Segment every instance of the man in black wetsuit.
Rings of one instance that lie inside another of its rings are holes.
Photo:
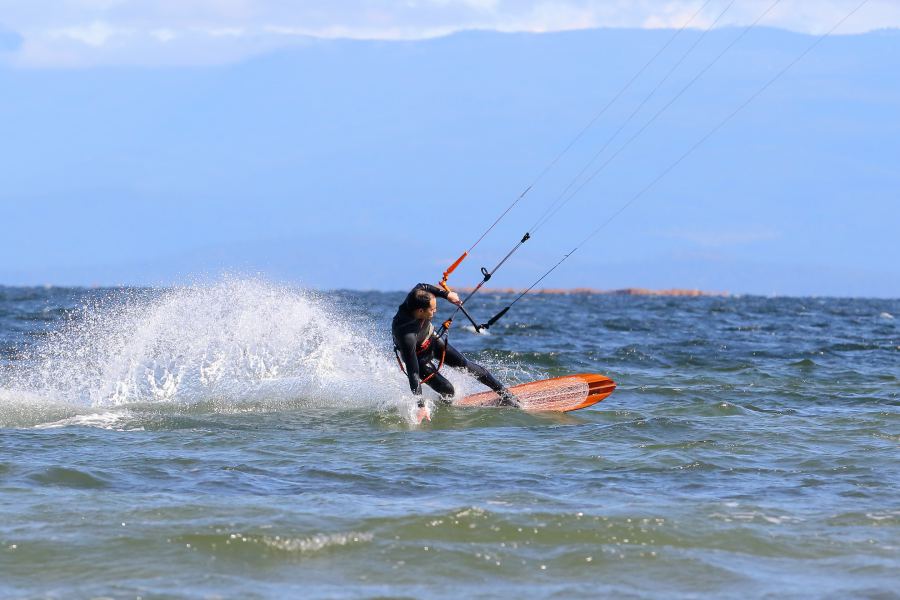
[[[449,402],[455,391],[450,381],[438,372],[434,362],[444,356],[444,364],[468,371],[482,383],[500,395],[502,405],[518,406],[514,396],[482,366],[467,359],[453,347],[437,336],[431,321],[437,310],[436,297],[441,297],[456,305],[460,304],[459,296],[454,292],[448,292],[436,286],[420,283],[411,290],[393,318],[392,333],[395,345],[403,361],[411,390],[416,396],[422,393],[421,386],[423,382],[439,393],[445,402]]]

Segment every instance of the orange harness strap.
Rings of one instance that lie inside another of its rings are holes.
[[[437,375],[440,370],[443,366],[446,355],[446,343],[442,352],[442,355],[436,370],[432,373],[422,380],[422,383],[426,383],[430,380],[436,375]]]

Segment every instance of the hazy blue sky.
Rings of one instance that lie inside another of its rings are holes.
[[[242,2],[72,1],[49,3],[0,3],[0,122],[2,179],[0,190],[0,284],[168,284],[235,270],[318,287],[400,289],[420,280],[433,280],[672,36],[665,24],[682,24],[703,2],[526,2],[454,1],[306,3]],[[547,287],[696,287],[737,293],[900,296],[900,251],[895,240],[900,217],[900,30],[830,37],[548,279]],[[796,31],[756,28],[729,51],[534,238],[491,284],[525,287],[575,243],[606,219],[815,40],[809,33],[829,28],[858,3],[782,1],[766,22]],[[610,148],[617,148],[742,33],[725,26],[704,37],[696,28],[679,37],[466,262],[454,283],[474,285],[479,266],[492,266],[557,196],[687,50],[697,45]],[[840,31],[859,31],[896,24],[897,3],[872,1]],[[720,23],[742,24],[759,15],[770,3],[738,0]],[[473,26],[534,33],[469,32],[434,38],[429,35]],[[712,0],[695,24],[706,25],[730,2]],[[297,33],[405,39],[359,40],[315,39]],[[632,25],[637,29],[576,29],[593,25]]]
[[[367,39],[421,39],[469,29],[482,29],[512,32],[542,32],[604,27],[646,28],[679,27],[699,11],[694,27],[709,27],[730,0],[342,0],[338,1],[229,0],[0,0],[0,54],[6,49],[5,61],[22,66],[70,66],[100,64],[204,64],[228,62],[277,48],[303,43],[307,36]],[[805,33],[823,33],[862,0],[737,0],[719,24],[729,26],[750,24],[774,4],[760,24]],[[863,10],[843,27],[841,33],[858,33],[886,27],[900,27],[900,3],[895,0],[869,0]]]

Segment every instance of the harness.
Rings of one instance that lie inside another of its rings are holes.
[[[426,383],[439,373],[444,364],[446,356],[446,351],[449,334],[450,318],[442,324],[443,333],[439,335],[435,334],[433,325],[429,322],[425,339],[417,345],[416,352],[417,357],[424,355],[430,349],[433,340],[437,339],[444,338],[444,344],[440,360],[436,370],[420,381]],[[400,355],[399,349],[395,343],[394,349],[396,358],[401,372],[407,374]]]

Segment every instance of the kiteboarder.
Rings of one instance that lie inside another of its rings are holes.
[[[466,358],[443,338],[438,336],[431,321],[437,310],[436,298],[440,297],[458,306],[462,303],[457,294],[429,284],[421,283],[413,288],[399,307],[392,321],[392,333],[396,351],[405,368],[411,391],[417,395],[421,395],[423,382],[440,394],[442,400],[449,403],[455,391],[450,381],[438,371],[443,364],[469,372],[480,382],[499,394],[501,405],[518,406],[514,396],[491,374],[482,366]]]

